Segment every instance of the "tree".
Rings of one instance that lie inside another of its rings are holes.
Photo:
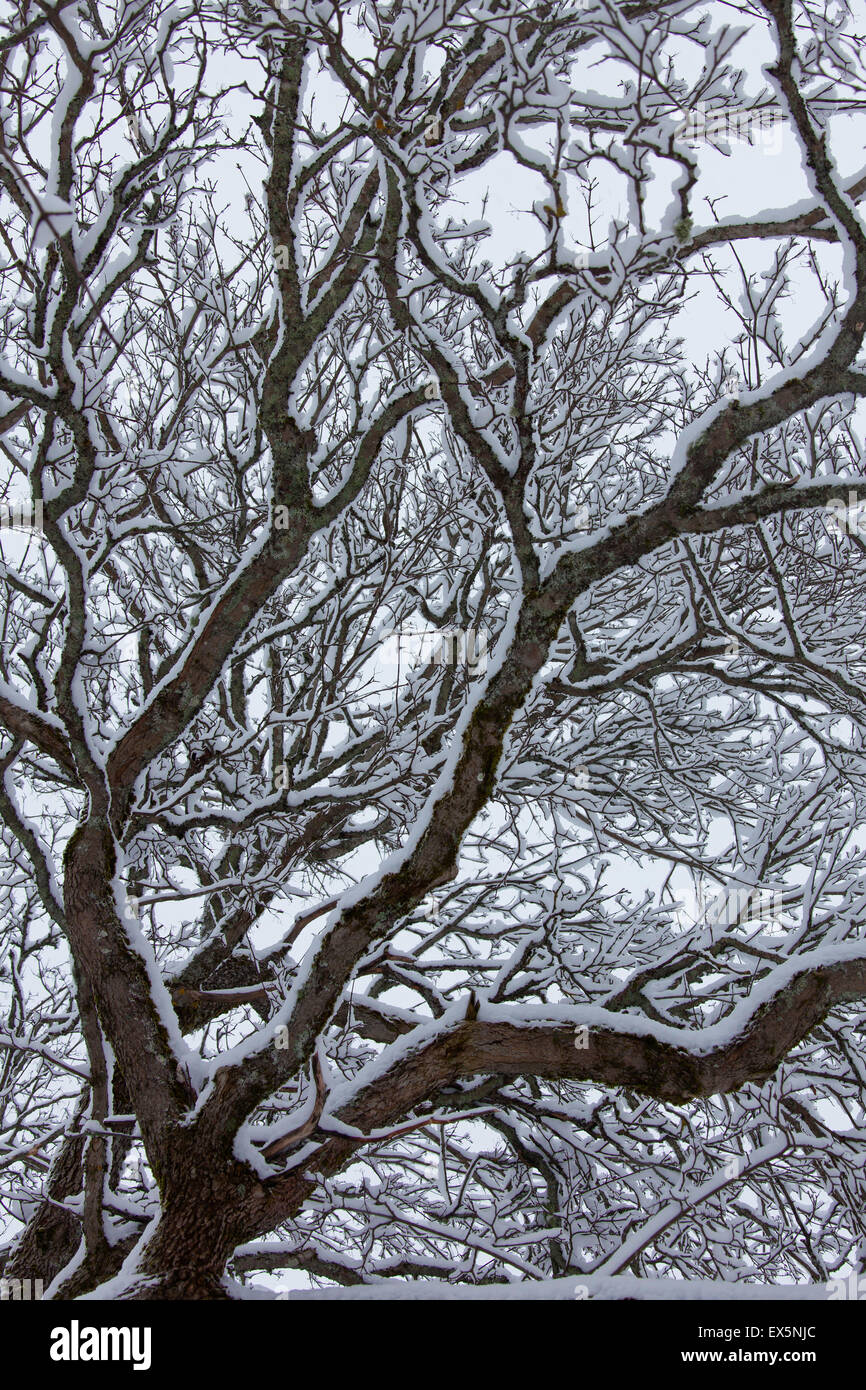
[[[866,238],[838,121],[863,109],[862,13],[814,0],[700,8],[690,0],[421,0],[224,4],[219,0],[14,0],[0,36],[3,346],[0,407],[7,528],[2,531],[3,1177],[7,1276],[45,1279],[52,1297],[229,1298],[249,1275],[293,1269],[349,1284],[401,1275],[476,1283],[602,1272],[762,1283],[823,1281],[852,1266],[864,1231],[864,696],[866,563],[857,510],[866,479],[857,429],[866,307]],[[728,172],[756,158],[786,176],[787,208],[743,213]],[[685,341],[700,325],[716,336],[708,354]]]

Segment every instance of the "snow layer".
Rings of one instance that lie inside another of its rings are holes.
[[[381,1284],[286,1291],[276,1297],[285,1300],[403,1300],[412,1301],[447,1300],[487,1301],[493,1300],[548,1301],[616,1301],[626,1299],[647,1301],[828,1301],[829,1288],[825,1284],[772,1286],[709,1280],[681,1281],[661,1278],[655,1279],[630,1276],[585,1276],[535,1281],[523,1281],[505,1285],[469,1286],[431,1281],[401,1281],[389,1279]],[[588,1290],[585,1299],[578,1285]]]

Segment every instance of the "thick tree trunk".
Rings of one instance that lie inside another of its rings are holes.
[[[231,1295],[218,1277],[203,1270],[198,1266],[180,1264],[165,1268],[158,1276],[143,1277],[130,1287],[127,1292],[120,1295],[117,1301],[201,1301],[214,1300],[231,1301]]]
[[[142,1247],[131,1286],[120,1296],[124,1300],[224,1300],[232,1297],[224,1283],[225,1266],[237,1244],[245,1238],[250,1200],[255,1202],[258,1183],[253,1171],[226,1153],[224,1148],[193,1128],[172,1137],[171,1154],[161,1180],[162,1214],[157,1228]]]

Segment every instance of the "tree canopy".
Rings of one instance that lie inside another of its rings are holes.
[[[860,431],[866,387],[866,168],[855,167],[866,100],[863,6],[803,0],[697,4],[692,0],[281,0],[7,0],[0,18],[0,608],[0,988],[2,1273],[45,1280],[48,1297],[229,1298],[243,1282],[294,1271],[348,1285],[414,1276],[469,1285],[586,1274],[772,1284],[824,1282],[856,1266],[864,1228],[866,1021],[866,702],[866,469]]]

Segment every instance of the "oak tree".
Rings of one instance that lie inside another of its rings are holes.
[[[606,0],[5,0],[0,18],[0,477],[5,523],[0,536],[0,911],[4,1276],[45,1279],[48,1297],[229,1298],[248,1280],[292,1270],[344,1284],[416,1277],[470,1284],[616,1274],[763,1284],[824,1281],[853,1265],[864,1230],[866,553],[858,511],[866,476],[858,423],[866,387],[866,174],[851,166],[866,98],[863,4]]]

